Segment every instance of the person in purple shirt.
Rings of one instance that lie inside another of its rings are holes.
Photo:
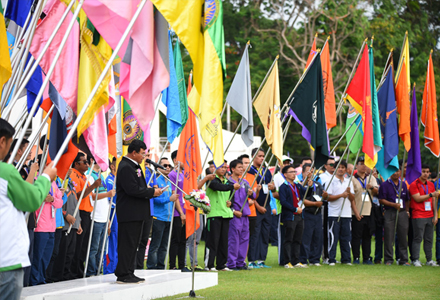
[[[186,229],[185,225],[186,221],[186,211],[184,207],[183,192],[182,194],[184,176],[183,173],[183,162],[178,162],[176,158],[177,156],[177,150],[170,155],[173,161],[174,166],[174,170],[169,173],[169,179],[175,184],[177,180],[177,185],[181,190],[177,189],[177,193],[179,197],[179,201],[175,201],[175,205],[174,218],[170,245],[169,256],[169,269],[179,269],[183,271],[190,271],[185,265],[186,243]],[[176,268],[176,255],[178,259],[178,268]],[[172,184],[172,190],[175,190],[177,188]],[[179,169],[179,174],[177,173]]]
[[[245,263],[249,242],[249,223],[248,216],[251,214],[247,198],[255,199],[257,198],[261,189],[261,185],[258,185],[256,194],[250,187],[250,184],[243,178],[240,188],[235,192],[234,196],[231,200],[231,209],[233,212],[234,218],[229,222],[228,243],[228,254],[227,267],[232,270],[247,270],[246,261]],[[230,163],[230,169],[232,173],[228,180],[232,185],[235,183],[239,183],[240,179],[244,172],[243,163],[239,160],[235,160]]]
[[[406,183],[400,180],[401,171],[399,169],[387,180],[382,183],[379,189],[378,199],[385,209],[384,218],[384,261],[386,265],[392,265],[393,261],[393,241],[396,234],[395,229],[396,215],[399,211],[397,229],[397,234],[399,253],[399,265],[410,266],[408,262],[408,242],[407,238],[409,225],[409,207],[410,195],[409,195]],[[401,185],[401,195],[399,200],[399,189]]]

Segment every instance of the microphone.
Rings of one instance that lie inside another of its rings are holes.
[[[145,161],[150,164],[154,166],[156,169],[159,168],[165,170],[166,170],[166,168],[162,166],[161,165],[156,163],[149,159],[146,159]]]

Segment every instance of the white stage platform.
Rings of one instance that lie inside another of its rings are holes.
[[[191,287],[191,273],[187,272],[158,270],[136,270],[135,275],[139,277],[145,278],[145,282],[138,284],[120,284],[116,283],[116,277],[112,274],[68,281],[24,288],[21,299],[32,300],[93,300],[97,299],[104,300],[135,299],[154,299],[184,293],[189,294]],[[195,272],[195,285],[196,295],[198,290],[214,286],[218,284],[218,274],[215,272]]]

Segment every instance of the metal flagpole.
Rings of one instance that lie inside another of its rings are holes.
[[[88,244],[86,258],[85,266],[83,276],[84,279],[86,276],[87,271],[88,267],[89,258],[91,243],[93,232],[94,225],[95,219],[96,207],[98,199],[99,191],[99,187],[97,187],[96,190],[95,200],[93,209],[91,226],[90,228]],[[102,178],[101,177],[101,168],[98,174],[98,179]],[[92,168],[90,171],[90,175],[93,171],[93,170]]]
[[[95,95],[101,83],[112,65],[115,58],[123,43],[129,34],[132,28],[142,9],[146,5],[147,0],[141,0],[137,10],[129,24],[126,29],[118,44],[113,51],[113,52],[104,69],[96,83],[92,91],[84,105],[81,111],[77,116],[77,118],[63,143],[54,160],[53,159],[54,164],[53,167],[57,167],[56,166],[74,133],[75,133],[79,123],[84,115],[88,107]],[[77,14],[72,18],[76,21]],[[81,0],[80,7],[84,0]]]
[[[343,201],[339,215],[337,222],[339,223],[344,206],[345,202],[346,202],[346,198],[344,198]],[[348,184],[348,188],[349,188],[353,177],[354,171],[355,168],[353,168]],[[360,147],[359,149],[356,156],[354,163],[354,165],[356,165],[361,149]],[[335,172],[336,174],[336,169]]]
[[[74,15],[71,21],[64,37],[58,49],[50,68],[35,100],[31,110],[24,126],[18,138],[17,144],[12,152],[12,156],[15,156],[18,150],[18,146],[24,138],[24,135],[31,121],[33,116],[36,111],[45,88],[46,87],[53,72],[56,64],[62,51],[75,22],[77,22],[76,19],[85,0],[80,0],[79,4],[75,11]],[[85,112],[90,102],[87,102],[83,109],[84,113],[81,115],[79,115],[75,123],[76,127],[73,127],[68,134],[68,138],[64,141],[63,145],[59,151],[57,155],[56,160],[53,167],[55,168],[57,163],[65,149],[69,141],[73,135],[79,122]],[[12,163],[11,158],[7,163]],[[113,54],[116,56],[116,50]],[[101,82],[98,80],[97,84]],[[108,70],[105,70],[106,73]]]
[[[86,183],[82,191],[73,215],[74,218],[76,218],[76,216],[78,213],[79,207],[83,199],[86,188],[87,188],[89,179],[91,175],[91,171],[87,176],[86,179]],[[70,224],[68,229],[66,233],[66,237],[70,232],[72,227],[72,224]],[[95,163],[95,161],[93,161],[92,166],[90,167],[92,171]]]
[[[175,211],[176,201],[180,201],[178,198],[177,200],[173,202],[173,207],[172,211],[170,227],[168,239],[166,255],[165,260],[165,269],[166,271],[168,267],[169,255],[170,245],[172,232],[174,220],[174,215]],[[176,174],[176,181],[175,186],[179,186],[178,185],[180,174],[180,161],[178,164],[178,170]],[[166,178],[166,176],[165,176],[159,171],[164,178]],[[177,194],[177,189],[175,189],[175,190]]]

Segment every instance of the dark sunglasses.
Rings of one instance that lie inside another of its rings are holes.
[[[331,164],[327,164],[328,166],[335,167],[335,164],[333,163],[329,163]]]
[[[174,167],[170,164],[165,164],[161,166],[164,166],[162,167],[169,168],[170,168]]]
[[[78,161],[79,165],[81,163],[88,165],[89,164],[88,161],[84,160],[82,161]]]

